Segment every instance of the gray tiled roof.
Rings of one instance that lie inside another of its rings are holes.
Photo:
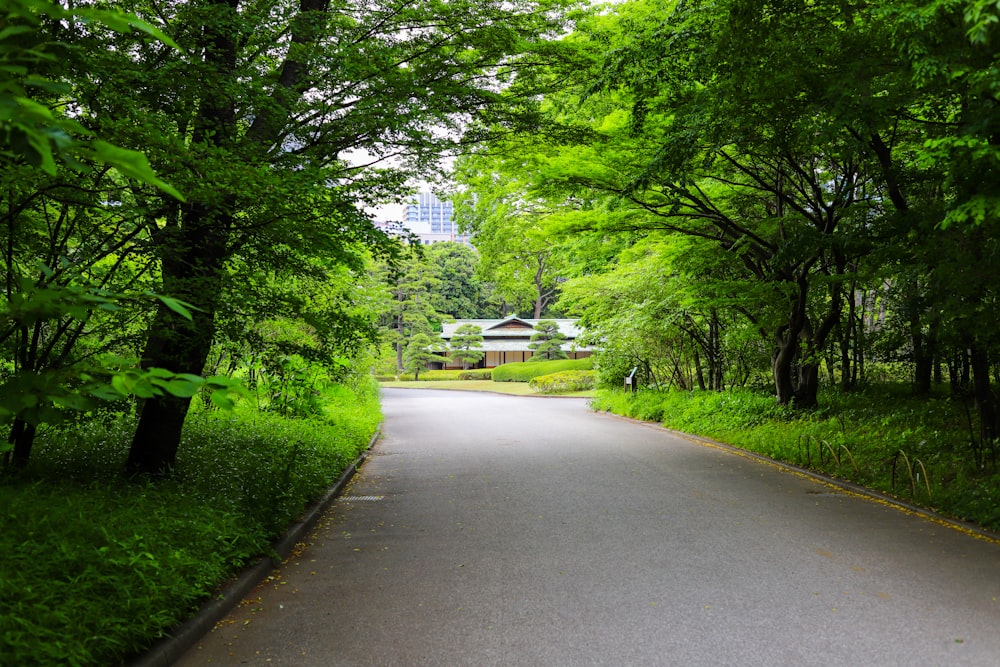
[[[472,324],[481,328],[484,339],[498,338],[509,339],[528,339],[536,332],[532,329],[537,323],[546,319],[552,319],[557,325],[561,333],[571,340],[576,338],[580,333],[576,319],[554,319],[550,318],[532,319],[510,317],[502,319],[479,319],[461,320],[451,323],[442,324],[441,338],[449,339],[459,327],[465,324]],[[522,328],[498,328],[501,324],[521,321],[529,326]]]
[[[450,340],[455,331],[464,324],[471,324],[482,328],[483,343],[478,349],[485,351],[527,352],[532,350],[528,346],[534,333],[534,325],[543,320],[553,318],[532,319],[509,317],[502,319],[481,319],[459,320],[453,323],[443,323],[441,337],[446,340]],[[561,333],[567,337],[567,342],[562,346],[565,351],[578,350],[593,350],[592,347],[574,344],[574,339],[579,335],[580,330],[575,319],[554,319]],[[497,328],[506,323],[521,322],[529,326],[519,328]]]

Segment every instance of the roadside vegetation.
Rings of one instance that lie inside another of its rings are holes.
[[[0,665],[116,665],[142,651],[156,638],[187,617],[225,581],[245,565],[267,554],[272,540],[339,476],[366,447],[379,422],[378,393],[372,381],[355,387],[331,386],[320,397],[322,416],[304,419],[257,411],[245,405],[229,412],[198,408],[188,421],[175,475],[158,483],[134,483],[120,474],[134,424],[133,415],[109,412],[81,422],[41,431],[30,466],[0,485],[0,545],[5,562],[0,586]]]
[[[668,390],[642,390],[634,394],[617,389],[602,389],[592,401],[592,407],[641,420],[658,422],[671,429],[699,435],[864,486],[932,510],[994,530],[1000,530],[1000,480],[996,448],[980,449],[968,403],[941,391],[930,397],[914,397],[906,384],[879,384],[851,394],[828,389],[821,392],[822,407],[811,411],[797,411],[778,404],[766,390],[736,389],[723,392]]]

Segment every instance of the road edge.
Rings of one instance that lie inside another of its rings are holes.
[[[991,531],[976,524],[940,514],[932,510],[906,501],[891,495],[842,479],[830,476],[823,473],[782,461],[726,443],[709,438],[672,429],[657,422],[645,421],[605,411],[594,411],[611,417],[651,427],[692,443],[721,450],[731,454],[745,458],[809,479],[845,494],[867,500],[928,521],[990,543],[1000,545],[1000,532]]]
[[[204,636],[262,581],[291,554],[294,548],[316,524],[321,516],[334,502],[367,459],[369,454],[381,435],[383,425],[379,425],[365,449],[326,492],[308,508],[299,520],[289,526],[285,533],[272,544],[272,554],[243,569],[234,580],[226,585],[222,593],[204,603],[192,617],[171,629],[166,636],[158,640],[144,653],[127,663],[128,667],[168,667],[176,662]]]

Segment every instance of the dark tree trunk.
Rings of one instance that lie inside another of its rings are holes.
[[[916,302],[916,296],[911,296],[908,306],[910,313],[910,322],[909,320],[914,366],[914,393],[920,397],[931,392],[932,366],[934,355],[932,342],[924,332],[921,317],[921,310]],[[915,292],[917,287],[910,288]]]
[[[856,370],[852,361],[851,349],[852,345],[857,346],[857,340],[855,335],[856,327],[856,302],[857,298],[856,283],[853,278],[848,293],[848,309],[846,325],[841,324],[839,328],[839,345],[841,361],[841,375],[840,382],[842,391],[847,391],[854,388],[856,379]]]
[[[699,388],[702,392],[706,390],[706,384],[697,345],[695,345],[694,354],[694,363],[696,371],[696,380]]]
[[[818,394],[820,370],[820,363],[805,363],[800,366],[799,373],[799,385],[796,390],[795,395],[795,408],[810,409],[818,406]]]
[[[790,405],[795,397],[795,386],[793,380],[793,364],[798,352],[798,335],[789,335],[786,329],[785,334],[777,336],[778,346],[772,357],[772,370],[776,393],[777,402],[782,405]]]
[[[711,309],[709,327],[709,344],[710,348],[709,361],[709,388],[716,391],[722,391],[724,387],[723,353],[721,347],[721,325],[718,316],[718,312],[716,308]]]
[[[983,445],[991,449],[997,437],[997,411],[995,398],[991,387],[989,358],[987,350],[978,344],[972,347],[970,351],[970,358],[975,401],[980,421],[980,432]]]
[[[142,362],[144,367],[164,368],[173,372],[201,374],[211,349],[214,332],[214,317],[218,304],[217,298],[222,286],[222,275],[231,223],[229,214],[216,214],[198,204],[187,209],[183,223],[185,228],[170,230],[172,238],[166,239],[163,273],[164,288],[166,292],[195,306],[189,321],[164,306],[160,307],[152,324]],[[190,399],[166,395],[147,399],[144,403],[125,468],[130,475],[165,476],[174,466],[184,421],[190,405]]]
[[[16,469],[23,469],[27,464],[30,458],[30,455],[37,429],[36,425],[26,422],[23,418],[17,417],[12,424],[9,438],[9,442],[13,447],[9,455],[9,461],[11,466]]]
[[[791,307],[788,322],[779,329],[775,337],[776,349],[772,355],[772,369],[778,403],[782,405],[800,404],[795,380],[794,365],[800,355],[800,338],[809,324],[807,312],[808,286],[808,271],[804,271],[796,281],[797,291],[790,303]]]

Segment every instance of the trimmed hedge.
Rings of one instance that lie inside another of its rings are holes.
[[[418,382],[429,381],[487,380],[491,379],[491,369],[471,369],[467,370],[455,369],[449,369],[447,370],[422,370],[419,376]],[[411,373],[401,373],[397,376],[377,376],[376,379],[380,381],[414,381],[414,375]]]
[[[458,380],[488,380],[492,379],[492,369],[470,369],[465,371],[461,371],[458,376]]]
[[[574,371],[564,371],[536,377],[529,380],[529,385],[534,392],[545,394],[558,394],[589,390],[595,388],[596,372],[592,370],[576,370]]]
[[[528,382],[533,378],[565,371],[592,370],[594,361],[592,356],[577,360],[566,359],[562,360],[517,362],[504,364],[493,369],[492,378],[494,382]]]

